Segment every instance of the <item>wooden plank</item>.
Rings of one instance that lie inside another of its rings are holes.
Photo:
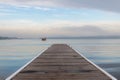
[[[77,52],[67,45],[65,44],[55,44],[53,45],[45,51],[38,57],[23,69],[20,72],[10,79],[11,80],[114,80],[111,78],[89,62],[83,57],[77,53]]]

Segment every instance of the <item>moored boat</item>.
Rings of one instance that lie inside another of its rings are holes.
[[[45,41],[46,41],[46,38],[43,38],[40,40]]]

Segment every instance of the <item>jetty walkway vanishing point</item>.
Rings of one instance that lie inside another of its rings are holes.
[[[118,80],[112,76],[108,73],[96,65],[92,62],[90,61],[81,54],[73,49],[69,46],[65,44],[54,44],[46,50],[41,54],[33,59],[33,60],[28,63],[27,64],[12,75],[5,80]]]

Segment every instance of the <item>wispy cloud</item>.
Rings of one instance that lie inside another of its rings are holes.
[[[50,7],[48,8],[53,7],[58,7],[71,8],[75,8],[79,9],[84,8],[93,9],[102,10],[116,12],[120,12],[120,7],[119,3],[120,5],[120,0],[103,0],[105,1],[99,0],[91,0],[93,1],[89,0],[0,0],[0,3],[3,4],[7,4],[22,7],[22,6],[25,7],[29,7],[27,6],[32,7]]]
[[[14,36],[18,37],[16,36],[23,37],[32,37],[37,38],[41,36],[102,36],[119,35],[120,37],[119,33],[120,35],[120,23],[118,22],[106,22],[108,21],[104,22],[106,21],[100,22],[84,22],[80,23],[75,21],[76,22],[66,21],[59,21],[61,20],[55,21],[47,22],[47,25],[46,22],[42,23],[37,22],[29,20],[15,20],[11,21],[7,20],[9,21],[0,21],[0,35],[3,36],[1,35],[8,36]]]
[[[120,1],[118,0],[103,0],[105,1],[99,0],[0,0],[0,36],[6,36],[33,37],[38,37],[43,35],[50,36],[95,36],[119,35],[120,33],[120,21],[119,23],[120,17],[119,13],[120,11],[120,4],[119,6]]]

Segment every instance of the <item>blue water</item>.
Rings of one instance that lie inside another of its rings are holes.
[[[120,39],[49,39],[46,41],[42,41],[38,39],[26,39],[21,40],[0,40],[0,80],[3,80],[9,76],[17,70],[24,65],[38,54],[42,51],[47,48],[52,44],[57,43],[65,43],[70,45],[75,49],[77,50],[82,54],[105,70],[114,76],[118,79],[120,79]]]

